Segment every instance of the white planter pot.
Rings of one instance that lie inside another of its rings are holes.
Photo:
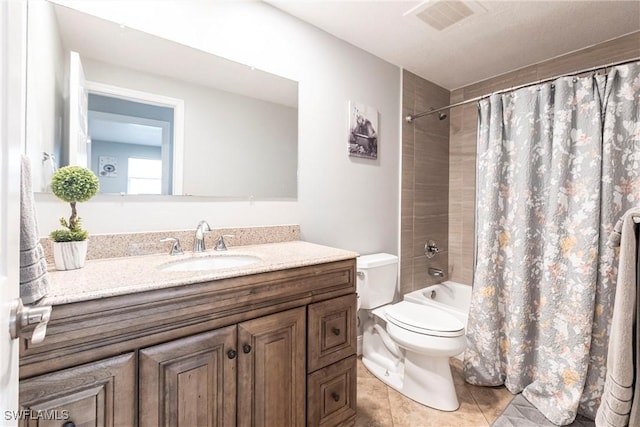
[[[88,240],[83,241],[67,242],[53,242],[53,251],[55,266],[57,270],[72,270],[82,268],[84,265],[86,257],[88,245]]]

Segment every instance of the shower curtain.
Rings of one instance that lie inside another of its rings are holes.
[[[494,386],[503,384],[513,393],[521,393],[551,421],[559,426],[571,423],[578,411],[594,419],[604,382],[609,326],[615,292],[616,252],[605,243],[616,222],[627,209],[640,203],[640,62],[612,68],[607,76],[568,77],[502,94],[495,94],[479,103],[476,194],[476,260],[471,308],[467,330],[468,348],[465,355],[464,369],[467,381],[473,384]]]

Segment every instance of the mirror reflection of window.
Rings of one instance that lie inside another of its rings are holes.
[[[173,109],[165,107],[89,92],[88,130],[91,137],[90,166],[99,178],[101,193],[130,194],[171,194],[172,181],[171,176]],[[129,182],[130,174],[123,168],[129,158],[144,159],[154,159],[160,161],[163,173],[160,190],[156,191],[154,187],[148,191],[142,191],[137,183],[135,185],[136,191],[130,190]]]
[[[162,194],[162,161],[151,159],[128,158],[127,187],[127,194]]]

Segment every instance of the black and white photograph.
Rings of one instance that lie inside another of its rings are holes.
[[[349,139],[349,156],[360,157],[370,159],[377,159],[378,143],[377,133],[378,123],[378,113],[376,109],[363,104],[349,101],[349,126],[350,130]]]

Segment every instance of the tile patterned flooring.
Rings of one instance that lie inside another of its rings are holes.
[[[462,371],[462,363],[456,359],[451,359],[452,372],[460,405],[459,409],[454,412],[444,412],[429,408],[415,402],[387,386],[372,375],[358,358],[357,385],[357,410],[356,427],[444,427],[448,426],[457,427],[471,427],[490,426],[514,397],[505,387],[479,387],[468,384],[464,381]]]

